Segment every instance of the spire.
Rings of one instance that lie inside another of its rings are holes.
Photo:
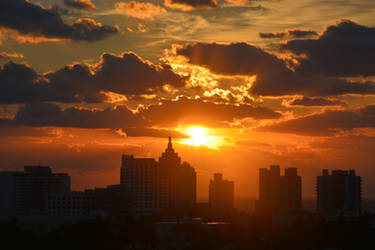
[[[172,145],[171,136],[169,136],[168,149],[172,149]]]

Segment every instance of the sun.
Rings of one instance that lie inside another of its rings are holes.
[[[188,128],[187,133],[187,134],[191,137],[185,140],[186,144],[195,146],[206,145],[207,145],[208,141],[208,138],[206,134],[206,129],[202,127],[196,126],[195,126]]]

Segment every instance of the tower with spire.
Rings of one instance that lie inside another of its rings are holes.
[[[181,159],[175,151],[172,144],[172,139],[170,135],[168,139],[168,144],[167,149],[163,152],[161,157],[159,157],[159,162],[162,166],[167,167],[176,167],[180,165],[181,163]]]
[[[190,206],[194,204],[196,200],[196,173],[194,169],[187,162],[181,163],[181,159],[175,151],[172,144],[172,138],[169,136],[167,149],[165,150],[159,158],[160,180],[160,200],[161,208],[170,208],[183,207]]]
[[[127,187],[132,195],[132,207],[135,212],[141,214],[154,212],[166,209],[170,209],[191,207],[196,202],[196,173],[193,167],[189,164],[185,162],[181,163],[181,159],[173,147],[171,137],[169,137],[167,147],[160,157],[158,161],[148,158],[135,158],[131,155],[122,155],[121,180],[121,184]]]

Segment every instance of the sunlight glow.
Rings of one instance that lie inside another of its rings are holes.
[[[182,144],[188,145],[196,147],[206,147],[212,149],[219,150],[222,145],[229,145],[231,144],[226,138],[222,132],[216,129],[208,128],[194,124],[189,126],[180,126],[175,129],[184,134],[189,136],[189,138],[183,139],[182,138],[179,142]]]
[[[195,146],[206,145],[207,145],[208,141],[208,139],[206,135],[206,131],[205,128],[201,127],[193,126],[195,127],[190,127],[187,132],[190,137],[190,138],[186,140],[187,144]]]

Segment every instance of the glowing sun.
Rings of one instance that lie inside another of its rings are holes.
[[[185,140],[186,144],[195,146],[206,145],[207,145],[208,141],[208,137],[207,137],[205,128],[196,126],[188,128],[187,133],[187,134],[191,137]]]

